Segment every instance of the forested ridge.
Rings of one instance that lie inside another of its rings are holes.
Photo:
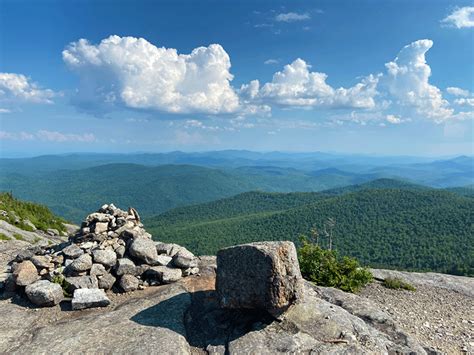
[[[184,244],[198,254],[213,254],[220,248],[235,244],[263,240],[292,240],[298,243],[300,235],[309,234],[312,227],[322,228],[329,217],[337,220],[334,229],[334,245],[340,254],[356,257],[364,264],[370,266],[413,270],[432,271],[468,275],[474,275],[474,249],[473,226],[474,199],[446,191],[408,185],[395,188],[375,188],[379,183],[372,186],[360,187],[347,192],[343,190],[318,193],[293,193],[287,194],[252,192],[205,204],[176,209],[145,221],[146,226],[157,240]],[[381,185],[390,186],[390,182],[386,181]]]

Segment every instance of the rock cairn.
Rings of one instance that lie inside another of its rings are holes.
[[[198,259],[184,247],[174,244],[154,242],[151,235],[144,229],[137,211],[131,207],[127,212],[111,204],[102,206],[98,211],[87,216],[78,232],[69,238],[69,242],[47,247],[31,247],[20,252],[11,267],[10,288],[25,288],[25,293],[32,302],[40,306],[54,306],[63,300],[62,290],[67,295],[72,295],[72,309],[78,309],[100,306],[107,306],[110,302],[104,291],[112,290],[120,292],[128,292],[147,287],[175,282],[184,277],[199,273]]]

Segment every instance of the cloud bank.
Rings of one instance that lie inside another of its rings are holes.
[[[189,54],[179,54],[176,49],[157,47],[142,38],[111,36],[94,45],[83,39],[71,43],[63,52],[63,59],[69,68],[78,74],[80,82],[76,103],[85,109],[102,110],[125,108],[155,111],[178,114],[230,115],[235,118],[247,115],[270,115],[271,108],[338,109],[352,110],[353,122],[367,122],[362,113],[373,121],[377,116],[381,122],[396,124],[411,121],[400,117],[423,118],[439,123],[451,119],[466,119],[473,115],[469,112],[460,112],[461,107],[472,107],[473,101],[468,91],[454,87],[448,87],[445,92],[455,97],[451,103],[444,98],[441,90],[430,83],[431,69],[426,60],[426,54],[434,44],[430,39],[418,40],[403,47],[394,59],[386,63],[384,72],[367,74],[350,87],[334,87],[327,82],[328,74],[316,70],[305,60],[298,58],[274,73],[270,81],[262,83],[258,80],[253,80],[237,89],[232,86],[231,62],[228,53],[218,44],[212,44],[207,47],[198,47]],[[288,13],[281,17],[281,21],[290,21],[296,13]],[[265,64],[277,64],[277,60],[269,59]]]

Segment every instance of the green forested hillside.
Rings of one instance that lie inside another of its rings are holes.
[[[182,243],[198,254],[215,253],[219,248],[234,244],[263,240],[297,240],[301,234],[308,234],[313,226],[322,227],[329,216],[336,219],[334,245],[341,254],[357,257],[362,263],[376,267],[389,267],[414,270],[423,270],[474,275],[474,248],[473,223],[474,199],[441,190],[409,188],[366,188],[358,191],[335,194],[274,194],[248,193],[212,203],[174,210],[147,220],[145,225],[157,240]]]
[[[134,164],[109,164],[82,169],[37,173],[31,176],[14,173],[0,174],[0,190],[11,191],[22,199],[30,200],[46,205],[56,213],[70,220],[78,223],[89,213],[105,203],[113,203],[123,208],[133,206],[144,216],[151,216],[177,207],[206,202],[224,198],[243,192],[257,190],[281,192],[304,191],[318,191],[328,188],[342,186],[353,183],[353,177],[349,176],[347,180],[332,179],[327,176],[323,177],[313,176],[291,168],[261,167],[230,169],[218,169],[187,165],[171,165],[149,166]],[[364,181],[368,178],[358,177],[356,181]]]
[[[31,231],[33,230],[31,226],[24,222],[29,221],[38,229],[45,231],[50,228],[56,229],[61,232],[66,230],[65,226],[63,225],[66,221],[61,218],[56,216],[45,206],[29,202],[19,200],[9,193],[4,192],[0,192],[0,210],[7,213],[0,214],[0,219],[4,220],[11,224],[16,226],[21,229]]]
[[[0,177],[0,189],[11,191],[21,198],[40,202],[47,205],[56,213],[76,222],[81,221],[89,212],[97,210],[103,203],[113,203],[122,208],[135,207],[144,216],[160,213],[171,208],[192,204],[205,202],[233,195],[256,188],[245,179],[239,179],[232,175],[220,170],[186,165],[166,165],[154,167],[132,164],[111,164],[79,170],[66,170],[42,175],[38,177],[30,177],[8,174]]]

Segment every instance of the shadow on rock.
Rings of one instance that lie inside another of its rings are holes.
[[[215,291],[199,291],[193,293],[176,295],[136,314],[131,320],[143,325],[167,328],[184,336],[191,346],[205,348],[209,345],[214,346],[226,346],[229,342],[242,336],[251,331],[262,329],[275,320],[267,311],[251,310],[230,310],[220,308],[217,300]],[[182,319],[182,304],[191,294],[192,302]]]

